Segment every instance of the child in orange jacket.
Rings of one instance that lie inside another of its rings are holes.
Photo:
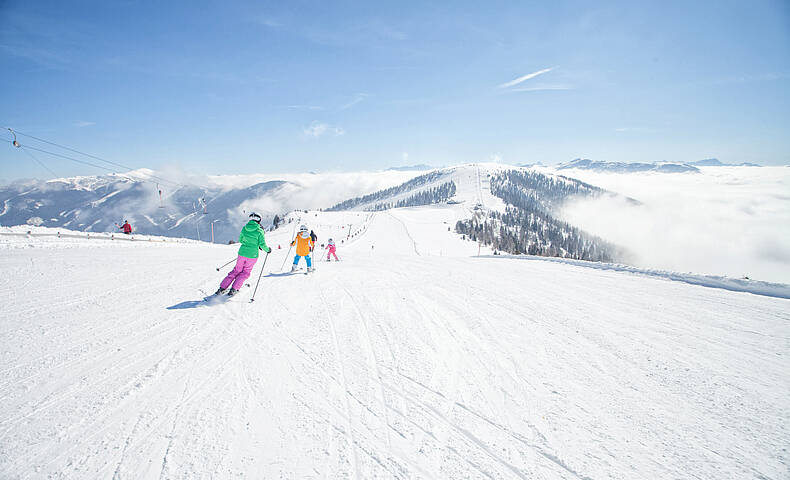
[[[291,246],[296,245],[296,255],[291,270],[292,272],[296,270],[301,257],[305,257],[308,273],[313,271],[311,255],[314,244],[309,232],[309,229],[304,225],[300,225],[299,232],[293,242],[291,242]]]

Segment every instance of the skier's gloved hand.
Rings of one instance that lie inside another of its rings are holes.
[[[267,247],[264,251],[268,254],[271,253],[272,250],[271,247]]]

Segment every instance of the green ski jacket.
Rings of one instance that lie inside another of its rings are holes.
[[[257,222],[250,220],[241,230],[239,238],[241,245],[238,252],[238,255],[248,258],[259,258],[259,249],[270,252],[269,248],[266,244],[263,230]]]

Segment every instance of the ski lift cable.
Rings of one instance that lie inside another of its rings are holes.
[[[53,142],[16,130],[8,129],[12,132],[53,146],[79,154],[105,163],[131,171],[134,169],[125,165],[115,162],[90,154]],[[184,185],[177,182],[153,175],[148,175],[148,177],[158,180],[162,183],[170,184],[174,186],[183,187]]]
[[[52,170],[47,166],[39,159],[29,151],[28,151],[26,147],[19,147],[29,156],[43,168],[53,176],[53,178],[58,178],[58,175]]]
[[[13,140],[4,140],[18,148],[24,147],[15,139],[17,134],[69,151],[113,165],[127,170],[132,171],[133,169],[127,166],[114,162],[53,142],[6,127],[6,128],[13,136]],[[162,194],[158,184],[160,183],[170,187],[184,188],[186,185],[161,177],[150,174],[144,177],[138,174],[125,173],[130,177],[157,184],[157,189],[160,194],[160,203]],[[75,158],[71,156],[53,152],[28,145],[24,145],[25,148],[51,155],[110,172],[115,174],[115,170],[107,167]],[[210,188],[201,185],[194,185],[208,191]],[[211,203],[214,199],[210,199],[207,203]],[[43,166],[42,162],[38,162]]]
[[[20,146],[20,148],[28,150],[32,150],[68,160],[110,172],[115,174],[115,170],[104,166],[82,160],[66,155],[49,151],[28,145]],[[138,180],[156,183],[154,181],[148,178],[141,177],[137,177],[133,174],[126,174],[129,176]],[[181,187],[181,184],[172,183],[173,186]],[[170,184],[172,182],[166,181]]]
[[[52,152],[34,147],[25,145],[25,149],[28,149],[51,155],[57,157],[65,159],[82,164],[114,173],[115,170],[93,163],[81,160],[65,155],[57,153]]]
[[[115,170],[93,163],[78,159],[65,155],[45,150],[35,147],[28,145],[23,146],[18,144],[18,142],[14,143],[14,141],[7,140],[3,140],[23,150],[32,150],[58,157],[82,164],[90,166],[107,171],[113,173],[115,172]],[[9,128],[8,130],[13,131]]]

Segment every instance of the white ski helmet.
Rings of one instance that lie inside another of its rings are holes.
[[[308,232],[308,229],[306,225],[301,225],[299,228],[299,232]]]
[[[252,212],[249,216],[250,219],[258,223],[260,223],[261,219],[261,216],[256,213]]]

